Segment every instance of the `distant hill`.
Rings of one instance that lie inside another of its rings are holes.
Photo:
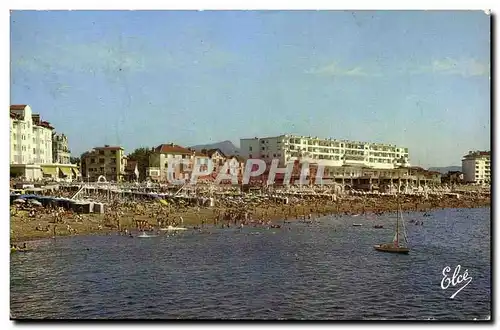
[[[431,167],[427,170],[432,171],[440,172],[441,174],[445,174],[449,172],[450,171],[462,171],[462,167],[460,166],[450,166],[446,167]]]
[[[191,148],[197,151],[201,151],[203,149],[219,149],[226,155],[239,155],[240,149],[235,146],[231,141],[227,140],[225,141],[203,145],[199,145],[191,146]]]

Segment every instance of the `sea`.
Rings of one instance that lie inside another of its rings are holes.
[[[372,246],[393,241],[397,214],[320,217],[310,224],[301,222],[283,223],[281,228],[262,229],[250,227],[226,229],[207,227],[202,231],[192,229],[174,234],[165,232],[156,237],[143,238],[122,236],[117,234],[67,237],[30,242],[33,252],[11,254],[10,269],[10,310],[12,319],[177,319],[336,320],[488,320],[491,314],[491,219],[490,208],[438,209],[425,214],[421,212],[404,212],[403,217],[411,250],[408,255],[378,252]],[[384,225],[380,230],[372,227],[376,224]],[[458,266],[457,276],[451,280]]]

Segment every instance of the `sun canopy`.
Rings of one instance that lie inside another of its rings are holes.
[[[61,167],[59,168],[60,170],[63,174],[63,175],[67,176],[71,176],[72,174],[72,172],[70,168]]]
[[[57,170],[56,167],[46,167],[42,166],[42,169],[43,173],[49,175],[54,176],[57,174]]]

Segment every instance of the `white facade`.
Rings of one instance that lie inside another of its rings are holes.
[[[345,165],[356,166],[363,166],[381,169],[392,169],[401,166],[410,166],[409,159],[408,148],[385,144],[329,139],[292,135],[283,135],[275,137],[244,139],[240,140],[241,155],[246,158],[258,158],[270,163],[274,159],[279,159],[281,167],[287,162],[302,158],[309,158],[313,161],[319,161],[326,166],[331,167],[337,167]]]
[[[54,131],[52,134],[52,149],[53,163],[62,164],[70,164],[70,153],[67,136],[63,134],[56,134]]]
[[[31,108],[27,105],[14,105],[10,107],[10,164],[52,164],[52,128],[48,122],[41,121],[39,114],[33,114]]]
[[[491,176],[490,151],[470,151],[462,160],[462,171],[464,175],[464,181],[467,183],[475,183],[479,184],[491,182]]]

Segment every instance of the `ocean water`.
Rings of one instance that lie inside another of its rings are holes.
[[[37,248],[34,252],[12,254],[10,268],[10,306],[12,318],[79,319],[113,319],[134,318],[157,319],[299,319],[364,320],[376,319],[459,320],[486,319],[490,314],[490,249],[490,208],[434,210],[429,218],[420,213],[404,213],[411,250],[409,255],[382,253],[374,250],[372,245],[392,241],[395,224],[395,213],[378,216],[338,217],[332,216],[319,218],[315,224],[293,223],[278,229],[211,229],[209,234],[190,230],[173,236],[164,234],[154,238],[131,238],[117,235],[69,237],[36,242]],[[461,275],[466,269],[472,281],[453,298],[449,297],[465,283],[443,290],[441,286],[443,267],[450,266],[452,274],[457,265],[461,265]],[[411,223],[411,219],[425,222],[421,227]],[[373,229],[372,224],[384,224],[384,229]],[[356,228],[352,223],[362,223]]]

